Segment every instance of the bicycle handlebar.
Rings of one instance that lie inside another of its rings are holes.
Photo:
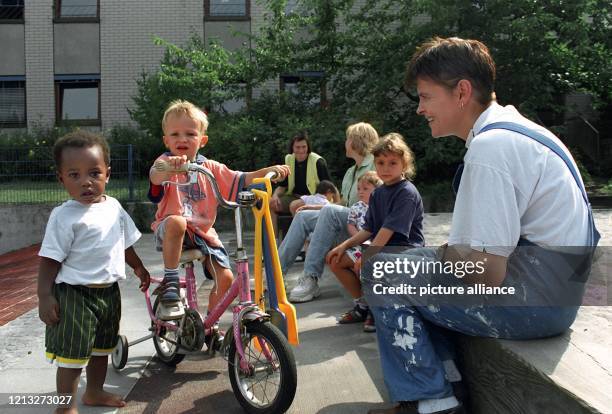
[[[167,162],[162,160],[158,160],[154,162],[153,168],[158,171],[169,172],[195,172],[203,174],[207,179],[213,188],[213,191],[220,206],[227,209],[235,209],[240,207],[239,203],[225,200],[221,194],[216,180],[211,172],[207,169],[198,164],[189,162],[184,164],[178,169],[176,169]],[[185,185],[184,184],[172,181],[165,181],[161,184]]]
[[[235,202],[225,200],[221,194],[217,183],[211,171],[196,163],[188,162],[182,165],[177,169],[173,167],[167,162],[163,160],[156,160],[153,166],[154,170],[165,172],[195,172],[204,174],[211,185],[215,194],[215,197],[220,205],[224,208],[229,209],[234,209],[240,207],[240,204]],[[273,180],[279,177],[278,171],[271,171],[265,174],[265,178],[268,179]],[[180,183],[171,181],[165,181],[161,184],[185,185]]]

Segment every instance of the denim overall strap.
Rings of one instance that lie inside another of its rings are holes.
[[[566,153],[552,140],[548,137],[538,132],[519,124],[508,122],[496,122],[488,125],[481,129],[478,134],[479,134],[492,129],[504,129],[512,131],[528,137],[538,142],[547,147],[561,158],[568,167],[575,181],[578,186],[587,205],[590,205],[585,189],[581,182],[580,177]]]
[[[462,164],[459,164],[454,175],[452,182],[452,188],[455,196],[457,196],[460,183],[462,175],[464,168],[464,163],[460,163]]]
[[[569,169],[578,187],[587,206],[589,215],[589,246],[596,247],[600,239],[600,234],[596,229],[591,207],[586,192],[579,175],[566,153],[552,140],[548,137],[538,132],[516,123],[508,122],[497,122],[488,125],[479,131],[479,134],[486,131],[494,129],[504,129],[518,133],[534,140],[547,147],[561,158],[565,163]],[[453,186],[457,191],[460,180],[460,175],[463,170],[463,163],[459,168],[453,180]]]

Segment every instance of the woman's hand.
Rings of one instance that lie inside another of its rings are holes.
[[[312,210],[314,209],[313,206],[309,205],[303,205],[296,209],[296,214],[301,211],[306,210]]]

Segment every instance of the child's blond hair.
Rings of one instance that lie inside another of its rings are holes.
[[[416,173],[416,168],[414,162],[414,155],[412,151],[405,142],[401,134],[397,133],[389,133],[382,137],[372,150],[372,154],[376,157],[385,154],[397,154],[402,160],[404,169],[403,174],[406,179],[412,179]]]
[[[383,183],[383,182],[379,177],[375,171],[368,171],[358,178],[358,183],[363,181],[369,183],[375,187],[380,187]]]
[[[178,116],[180,115],[185,116],[197,122],[199,125],[198,131],[202,134],[204,134],[208,127],[209,123],[207,116],[202,110],[190,102],[183,100],[173,100],[164,113],[162,120],[162,128],[165,134],[167,120],[171,116]]]
[[[346,130],[346,138],[351,140],[352,147],[359,155],[364,156],[369,154],[374,146],[379,140],[379,136],[377,132],[371,124],[362,122],[350,125]]]

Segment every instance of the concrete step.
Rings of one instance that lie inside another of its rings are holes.
[[[591,307],[581,307],[575,322],[569,331],[558,337],[538,340],[514,341],[462,336],[459,340],[460,365],[470,393],[471,405],[470,414],[534,414],[553,413],[557,414],[612,413],[612,329],[612,307]]]

